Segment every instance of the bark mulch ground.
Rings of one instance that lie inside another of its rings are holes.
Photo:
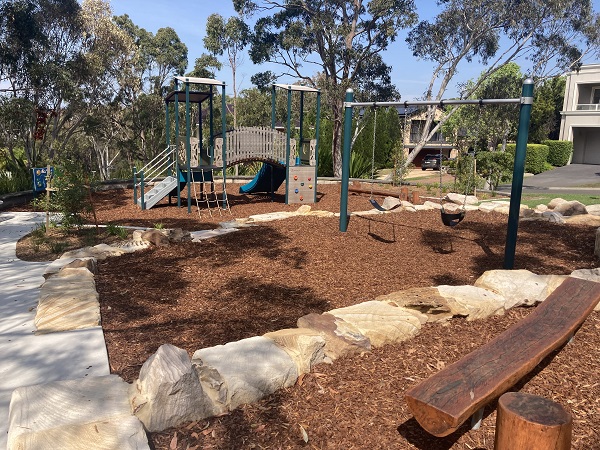
[[[347,233],[338,232],[338,218],[299,217],[263,224],[200,243],[182,243],[101,261],[97,283],[111,370],[131,383],[138,376],[141,365],[165,342],[192,352],[196,350],[294,326],[301,316],[359,303],[383,294],[412,287],[471,284],[486,270],[502,268],[507,216],[471,212],[455,230],[442,226],[438,211],[411,213],[405,212],[362,218],[352,217]],[[459,317],[442,324],[426,324],[420,334],[410,341],[316,367],[314,372],[301,377],[296,385],[270,396],[256,404],[243,406],[224,416],[192,423],[149,436],[155,449],[493,449],[496,406],[487,407],[482,427],[476,431],[464,426],[447,438],[436,438],[423,431],[409,413],[403,398],[405,390],[476,348],[528,314],[530,308],[516,308],[505,315],[471,323]],[[554,399],[573,412],[573,449],[600,449],[600,349],[600,313],[592,313],[572,343],[549,357],[514,389]],[[230,192],[231,214],[199,215],[194,204],[191,212],[163,204],[144,212],[134,206],[131,191],[108,191],[95,196],[99,222],[123,225],[179,227],[189,230],[216,228],[218,222],[270,211],[295,210],[299,205],[284,205],[281,191],[272,203],[270,196],[246,196],[237,194],[233,185]],[[542,222],[520,223],[515,267],[541,274],[567,274],[576,269],[598,267],[594,252],[595,228],[575,225],[558,225]],[[319,201],[313,208],[339,212],[339,186],[319,184]],[[350,195],[349,210],[369,210],[368,195]]]

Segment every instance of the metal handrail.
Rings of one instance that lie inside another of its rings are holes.
[[[144,184],[152,183],[157,177],[165,173],[170,168],[176,168],[177,161],[175,153],[175,145],[171,144],[165,148],[165,150],[159,153],[139,171],[136,173],[145,174],[145,179]],[[139,185],[136,178],[134,180],[134,185]]]

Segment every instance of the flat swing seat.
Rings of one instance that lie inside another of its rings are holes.
[[[373,207],[379,211],[380,211],[384,212],[393,210],[400,206],[402,205],[399,203],[395,205],[388,209],[385,208],[381,205],[374,199],[370,198],[369,201]]]

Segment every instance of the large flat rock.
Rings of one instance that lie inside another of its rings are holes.
[[[505,301],[504,297],[494,292],[478,287],[469,285],[457,286],[440,285],[437,289],[441,296],[446,299],[453,314],[466,316],[468,320],[482,319],[497,314],[503,314]]]
[[[421,325],[426,319],[422,319],[417,316],[423,315],[418,312],[390,305],[390,304],[373,300],[350,306],[329,311],[328,313],[349,323],[356,327],[362,335],[366,336],[370,340],[372,347],[380,347],[387,344],[402,342],[409,339],[420,332]]]
[[[323,362],[324,358],[324,354],[325,340],[319,332],[309,329],[301,328],[289,328],[267,333],[263,336],[272,340],[287,353],[295,362],[298,370],[298,374],[309,373],[314,366]]]
[[[24,450],[28,449],[45,450],[110,450],[149,449],[146,436],[141,422],[131,414],[127,393],[130,386],[114,374],[102,377],[77,379],[17,388],[13,393],[10,406],[10,426],[8,436],[8,450]]]
[[[296,364],[289,355],[272,340],[261,336],[257,336],[223,345],[197,350],[192,357],[192,362],[196,367],[203,388],[213,399],[225,405],[227,409],[231,410],[242,404],[252,403],[280,389],[294,384],[298,376]]]
[[[504,308],[507,310],[515,306],[528,305],[534,305],[541,302],[557,288],[566,278],[566,276],[556,275],[538,275],[524,269],[518,270],[493,270],[484,272],[475,282],[475,286],[494,292],[504,297],[505,301]]]
[[[442,297],[436,287],[427,287],[423,288],[412,288],[400,291],[393,292],[376,297],[376,300],[388,303],[392,305],[413,310],[423,314],[428,322],[444,321],[453,317],[455,313],[451,309],[446,298]]]

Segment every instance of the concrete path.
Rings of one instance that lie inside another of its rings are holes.
[[[35,213],[0,213],[0,449],[6,449],[7,443],[9,405],[12,392],[17,387],[90,376],[101,376],[109,374],[108,358],[102,328],[96,327],[88,329],[41,335],[34,335],[35,328],[34,322],[40,286],[44,280],[43,275],[49,263],[24,262],[16,258],[16,242],[44,220],[43,214]]]

